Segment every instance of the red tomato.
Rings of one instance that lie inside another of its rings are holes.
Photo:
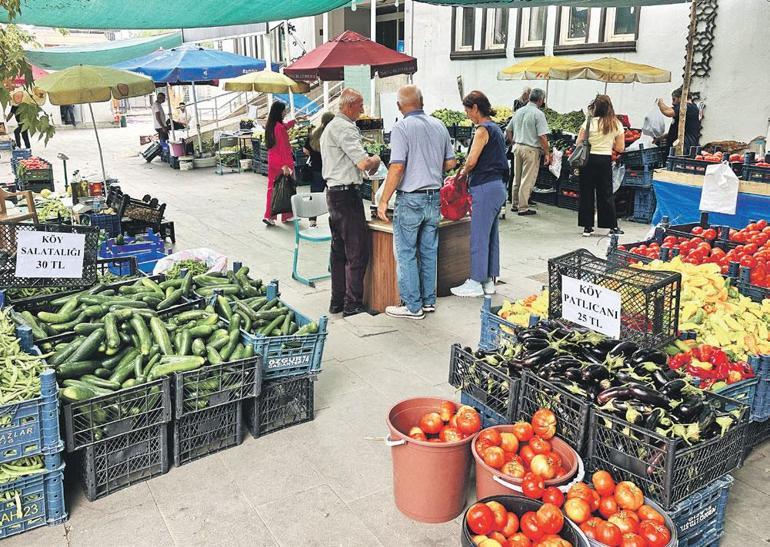
[[[597,539],[598,525],[604,521],[597,517],[592,517],[580,525],[580,529],[591,539]]]
[[[473,408],[469,408],[458,411],[457,418],[457,424],[459,431],[466,435],[472,435],[479,431],[481,427],[481,419],[479,414]]]
[[[522,461],[512,460],[512,461],[505,463],[501,469],[501,472],[506,475],[510,476],[514,478],[523,478],[526,474],[526,470]]]
[[[551,452],[552,448],[550,442],[535,435],[529,443],[530,448],[531,447],[535,454],[545,454]]]
[[[595,472],[592,476],[592,483],[595,489],[600,496],[611,496],[614,492],[615,486],[615,482],[609,472],[603,470]]]
[[[426,441],[427,437],[424,431],[420,428],[415,426],[410,429],[409,433],[409,437],[417,440]]]
[[[558,487],[552,486],[548,486],[544,491],[542,497],[542,501],[546,503],[550,503],[559,507],[563,505],[565,501],[564,495]]]
[[[532,544],[530,540],[525,534],[521,533],[517,533],[512,536],[508,538],[508,541],[505,547],[531,547]]]
[[[486,464],[496,469],[500,469],[504,466],[505,462],[505,454],[502,448],[495,446],[491,446],[484,452],[483,459]]]
[[[450,421],[452,417],[456,412],[457,408],[455,404],[451,401],[442,401],[440,405],[439,413],[441,418],[445,423]]]
[[[521,447],[519,451],[519,455],[527,466],[529,466],[532,460],[536,454],[530,445],[526,445]]]
[[[441,430],[443,423],[440,415],[436,412],[424,414],[419,423],[419,427],[427,434],[438,434]]]
[[[463,439],[464,435],[457,429],[452,427],[447,426],[447,427],[442,428],[439,434],[440,439],[445,442],[455,442]]]
[[[602,522],[597,525],[597,540],[602,543],[610,547],[615,547],[619,546],[622,538],[622,535],[617,526],[609,522]]]
[[[518,531],[519,527],[519,520],[516,514],[512,512],[508,512],[506,517],[506,521],[505,525],[501,531],[505,536],[509,538]]]
[[[533,473],[545,480],[549,480],[555,477],[557,467],[552,457],[548,454],[537,454],[532,460],[530,464],[530,468]]]
[[[619,506],[624,509],[628,509],[632,511],[638,510],[644,503],[644,495],[640,488],[630,481],[624,481],[617,484],[614,495]]]
[[[550,409],[541,408],[534,413],[531,422],[534,433],[541,438],[547,440],[553,438],[556,433],[557,419],[554,413]]]
[[[691,233],[695,235],[702,235],[704,231],[704,228],[700,226],[696,226],[691,229]]]
[[[763,230],[768,227],[768,221],[764,219],[761,219],[756,222],[756,228],[759,230]]]
[[[644,538],[634,533],[627,533],[622,535],[620,546],[623,547],[647,547],[647,544]]]
[[[486,439],[490,442],[492,446],[500,446],[501,442],[501,436],[499,431],[495,429],[489,428],[491,429],[486,429],[480,432],[478,436],[478,440]]]
[[[505,452],[509,452],[514,454],[518,452],[519,446],[519,442],[517,437],[513,433],[507,432],[500,433],[501,439],[500,447],[501,446]]]
[[[469,529],[476,534],[487,535],[494,529],[495,521],[494,513],[487,505],[480,503],[476,503],[469,508],[466,515],[466,519]]]
[[[508,512],[504,506],[500,502],[494,501],[490,501],[485,504],[492,510],[494,517],[494,530],[498,531],[502,531],[505,527],[507,523],[508,517]]]
[[[560,509],[556,506],[549,503],[545,503],[540,507],[536,513],[537,520],[540,530],[547,534],[558,534],[562,529],[564,522],[564,518]]]
[[[580,498],[575,497],[567,500],[564,504],[564,511],[572,521],[578,524],[582,524],[591,518],[591,509],[589,503]]]
[[[526,537],[532,541],[536,541],[540,539],[546,534],[540,529],[536,513],[531,511],[523,514],[520,520],[520,527],[521,531]]]
[[[488,448],[492,446],[488,440],[477,440],[475,446],[477,454],[483,458],[484,454]]]
[[[709,229],[704,230],[702,234],[703,237],[708,240],[712,240],[716,239],[717,234],[716,230],[712,228],[707,228]]]
[[[575,497],[583,499],[588,503],[591,508],[592,512],[599,510],[599,504],[600,498],[597,492],[584,483],[580,482],[572,486],[567,495],[567,499],[575,498]]]
[[[543,494],[545,487],[543,479],[532,473],[527,473],[523,478],[521,487],[525,496],[535,499],[539,499]]]
[[[753,256],[747,255],[746,255],[742,257],[740,261],[740,265],[746,267],[750,268],[754,268],[756,265],[756,260]]]
[[[613,496],[607,496],[600,499],[599,512],[604,518],[608,518],[618,512],[618,505]]]
[[[670,530],[662,523],[650,520],[646,520],[639,526],[639,534],[646,542],[648,547],[663,547],[668,544],[671,538]]]
[[[608,517],[608,521],[616,525],[623,534],[632,533],[636,533],[639,527],[639,521],[637,515],[628,511],[622,510]]]
[[[544,536],[540,541],[535,544],[535,547],[572,547],[572,544],[568,542],[562,538],[558,535],[553,534]]]
[[[496,531],[490,534],[489,537],[490,540],[494,540],[497,544],[501,545],[505,545],[506,541],[507,543],[507,538],[500,532]],[[493,545],[495,544],[490,544]]]
[[[521,442],[526,442],[530,440],[534,434],[533,429],[530,423],[524,422],[516,422],[513,427],[513,432],[517,438]]]

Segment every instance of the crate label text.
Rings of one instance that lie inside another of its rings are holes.
[[[85,240],[85,234],[43,232],[35,231],[19,231],[17,235],[17,252],[15,276],[21,278],[82,278]]]
[[[562,299],[562,317],[574,323],[591,329],[613,338],[618,338],[620,334],[621,318],[621,297],[619,293],[605,288],[598,285],[562,275],[561,295]]]

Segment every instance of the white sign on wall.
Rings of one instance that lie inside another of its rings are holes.
[[[17,252],[15,276],[21,278],[81,278],[83,274],[85,234],[30,231],[19,231],[17,235]]]
[[[621,322],[621,297],[619,293],[592,283],[581,281],[577,279],[562,275],[561,282],[562,317],[572,322],[586,327],[613,338],[619,338]]]

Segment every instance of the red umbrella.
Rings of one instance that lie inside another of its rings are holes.
[[[322,80],[327,81],[344,81],[344,66],[371,65],[371,77],[378,73],[380,77],[385,77],[400,74],[413,74],[417,69],[417,60],[410,56],[400,53],[368,39],[358,33],[347,30],[332,40],[311,51],[284,69],[284,74],[295,80],[306,81]]]
[[[34,65],[29,65],[31,66],[33,79],[35,81],[49,74],[47,71]],[[13,81],[14,86],[23,86],[25,83],[25,77],[22,75],[18,75]]]

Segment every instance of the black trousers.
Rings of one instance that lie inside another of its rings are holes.
[[[29,134],[27,130],[22,130],[21,126],[17,126],[14,131],[14,135],[17,148],[21,148],[21,143],[22,137],[25,144],[25,148],[30,149],[31,147],[30,145]]]
[[[329,223],[332,237],[331,248],[331,307],[343,306],[344,310],[351,311],[363,305],[363,291],[364,279],[369,259],[368,232],[362,199],[358,188],[339,191],[328,190],[326,196],[329,213]]]
[[[595,210],[598,214],[598,227],[610,229],[617,227],[617,222],[614,199],[612,189],[612,177],[611,156],[590,154],[586,165],[580,169],[579,183],[580,187],[578,225],[585,228],[593,228]]]

